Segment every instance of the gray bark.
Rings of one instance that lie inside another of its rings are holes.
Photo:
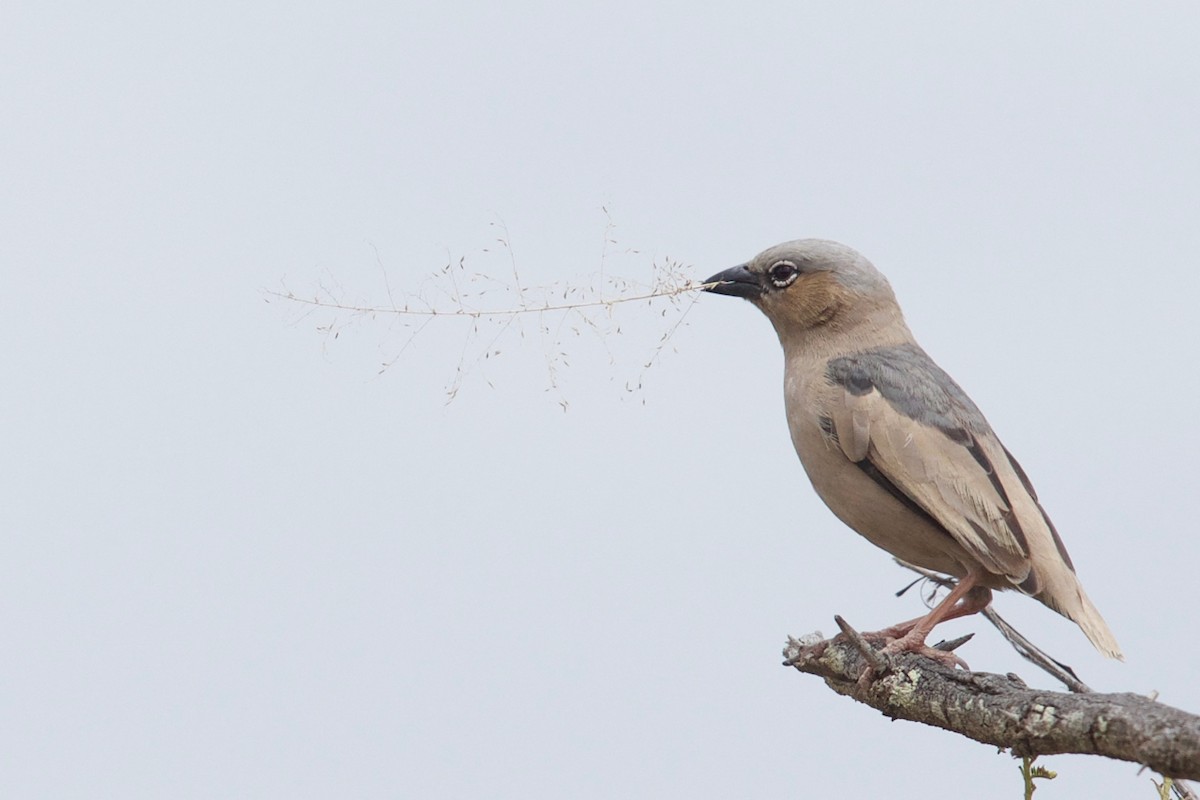
[[[790,640],[784,651],[786,665],[821,678],[835,691],[877,709],[890,718],[926,723],[1023,756],[1071,753],[1100,755],[1144,765],[1163,775],[1178,779],[1200,780],[1200,717],[1131,693],[1064,693],[1029,688],[1019,677],[953,669],[913,652],[888,657],[873,648],[847,627],[848,634],[817,642]]]

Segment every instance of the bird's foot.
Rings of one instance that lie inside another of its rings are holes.
[[[948,650],[931,647],[925,643],[923,635],[914,630],[900,637],[890,640],[883,649],[884,653],[889,655],[910,652],[929,658],[952,668],[959,667],[969,671],[969,666],[963,659]]]
[[[937,647],[931,647],[925,643],[924,638],[928,633],[917,629],[912,623],[905,623],[875,632],[857,632],[839,617],[835,617],[843,635],[853,641],[866,661],[857,683],[860,690],[865,691],[877,677],[890,671],[893,663],[891,656],[908,652],[915,653],[952,668],[959,667],[969,671],[968,663],[950,651],[971,639],[970,635],[948,643],[942,643]]]
[[[869,641],[876,642],[881,646],[885,646],[910,634],[918,620],[910,620],[910,621],[891,626],[882,630],[870,632],[863,632],[861,635]]]

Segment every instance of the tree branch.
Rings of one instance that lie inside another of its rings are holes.
[[[1139,764],[1176,779],[1200,780],[1200,717],[1135,694],[1067,693],[1030,689],[1018,676],[954,670],[917,654],[884,655],[859,638],[840,635],[832,639],[815,641],[810,636],[801,641],[790,638],[784,651],[785,665],[822,678],[831,689],[879,710],[888,717],[920,722],[960,734],[977,741],[1009,750],[1018,757],[1069,753],[1102,755]],[[873,676],[859,682],[868,664],[875,668]],[[862,647],[870,649],[869,659]]]

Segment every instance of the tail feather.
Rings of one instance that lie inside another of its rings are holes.
[[[1051,608],[1075,622],[1099,652],[1108,657],[1123,661],[1124,657],[1117,640],[1100,613],[1090,599],[1073,573],[1069,573],[1072,580],[1068,586],[1054,586],[1057,581],[1036,597]]]
[[[1077,623],[1094,646],[1107,657],[1123,661],[1124,657],[1117,640],[1098,610],[1094,605],[1080,585],[1078,593],[1081,604],[1080,609],[1074,614],[1067,615]]]

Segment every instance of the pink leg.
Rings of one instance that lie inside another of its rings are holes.
[[[868,637],[883,637],[888,643],[884,649],[885,653],[917,652],[947,663],[966,666],[962,660],[950,653],[932,649],[925,644],[926,639],[938,623],[977,613],[987,607],[991,600],[991,591],[985,587],[978,586],[979,574],[967,574],[951,591],[947,596],[925,616],[893,626]]]
[[[921,641],[931,632],[933,627],[942,622],[973,614],[983,610],[991,601],[991,591],[983,587],[977,587],[978,576],[969,575],[960,581],[942,601],[924,616],[891,626],[876,633],[889,639],[902,637],[919,627],[923,627],[925,631]],[[962,604],[954,607],[962,599]]]

